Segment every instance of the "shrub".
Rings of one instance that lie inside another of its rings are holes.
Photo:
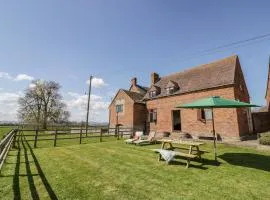
[[[268,133],[264,133],[260,134],[261,136],[259,140],[259,143],[265,145],[270,145],[270,132],[266,132]]]

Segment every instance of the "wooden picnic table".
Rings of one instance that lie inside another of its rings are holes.
[[[197,157],[201,159],[201,155],[206,151],[200,150],[199,146],[204,145],[204,143],[195,141],[183,140],[165,139],[163,139],[157,140],[162,143],[161,148],[162,149],[172,150],[172,151],[178,148],[179,147],[174,147],[173,144],[177,144],[185,146],[189,146],[189,148],[179,148],[188,150],[188,153],[178,152],[178,154],[179,156],[187,158],[187,168],[189,165],[190,159],[195,158]],[[159,161],[161,160],[161,156],[159,153]],[[166,145],[168,145],[170,146],[166,148]]]

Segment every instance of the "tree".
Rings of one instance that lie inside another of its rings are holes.
[[[48,81],[36,80],[31,83],[29,88],[25,90],[25,95],[19,99],[19,103],[18,118],[27,123],[34,123],[38,125],[38,128],[41,124],[43,129],[47,129],[48,122],[59,123],[67,122],[71,114],[66,110],[66,104],[62,101],[62,97],[59,93],[60,88],[60,84],[53,81]]]

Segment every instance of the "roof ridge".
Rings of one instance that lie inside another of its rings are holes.
[[[171,73],[171,74],[160,77],[160,79],[165,78],[176,75],[183,73],[183,74],[194,70],[199,69],[206,67],[214,67],[212,66],[207,66],[209,65],[213,65],[213,64],[227,60],[230,60],[235,59],[235,62],[238,57],[238,55],[233,55],[231,56],[230,56],[217,60],[207,63],[191,67],[192,68],[188,68],[178,72]]]
[[[139,87],[145,91],[147,91],[146,87],[147,89],[148,87],[137,84],[138,88]]]

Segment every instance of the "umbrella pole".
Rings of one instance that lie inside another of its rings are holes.
[[[212,129],[213,133],[214,147],[214,154],[215,160],[217,163],[217,159],[216,144],[216,135],[214,121],[214,115],[213,108],[211,108],[212,114]]]

